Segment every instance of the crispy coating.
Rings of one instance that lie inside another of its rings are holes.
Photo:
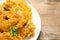
[[[0,33],[0,40],[23,40],[23,39],[20,35],[16,37],[17,36],[11,36],[10,33],[6,32],[2,32],[4,33]]]
[[[31,8],[28,6],[28,4],[25,2],[25,0],[6,0],[6,2],[3,5],[0,5],[0,31],[1,33],[0,33],[0,38],[1,40],[23,40],[23,38],[32,36],[32,35],[34,35],[34,30],[35,30],[35,27],[31,20],[32,19],[32,12],[31,12]],[[19,35],[18,35],[19,37],[14,37],[9,34],[9,32],[8,32],[10,30],[10,28],[12,28],[13,26],[14,25],[17,26]],[[10,38],[10,37],[12,37]],[[5,39],[6,38],[6,39]],[[12,39],[11,39],[12,38]]]

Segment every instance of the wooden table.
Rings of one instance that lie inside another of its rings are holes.
[[[60,40],[60,0],[50,0],[52,1],[46,0],[26,0],[29,2],[36,8],[40,15],[42,24],[42,28],[41,33],[38,39],[39,40]]]

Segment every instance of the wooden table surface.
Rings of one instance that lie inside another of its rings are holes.
[[[41,33],[38,39],[39,40],[60,40],[60,0],[26,0],[29,2],[36,8],[40,15],[42,24],[42,28]]]

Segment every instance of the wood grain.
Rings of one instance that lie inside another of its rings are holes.
[[[42,26],[41,34],[38,40],[60,40],[60,0],[26,0],[29,2],[36,8],[39,13],[41,18]]]

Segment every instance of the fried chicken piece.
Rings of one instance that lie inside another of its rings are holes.
[[[16,36],[11,36],[9,32],[3,32],[5,33],[0,33],[0,40],[23,40],[23,39],[20,35]]]
[[[20,30],[19,33],[20,33],[22,37],[30,37],[34,35],[35,26],[34,25],[31,21],[28,21],[28,23],[23,25],[25,26],[21,29],[18,30]]]

